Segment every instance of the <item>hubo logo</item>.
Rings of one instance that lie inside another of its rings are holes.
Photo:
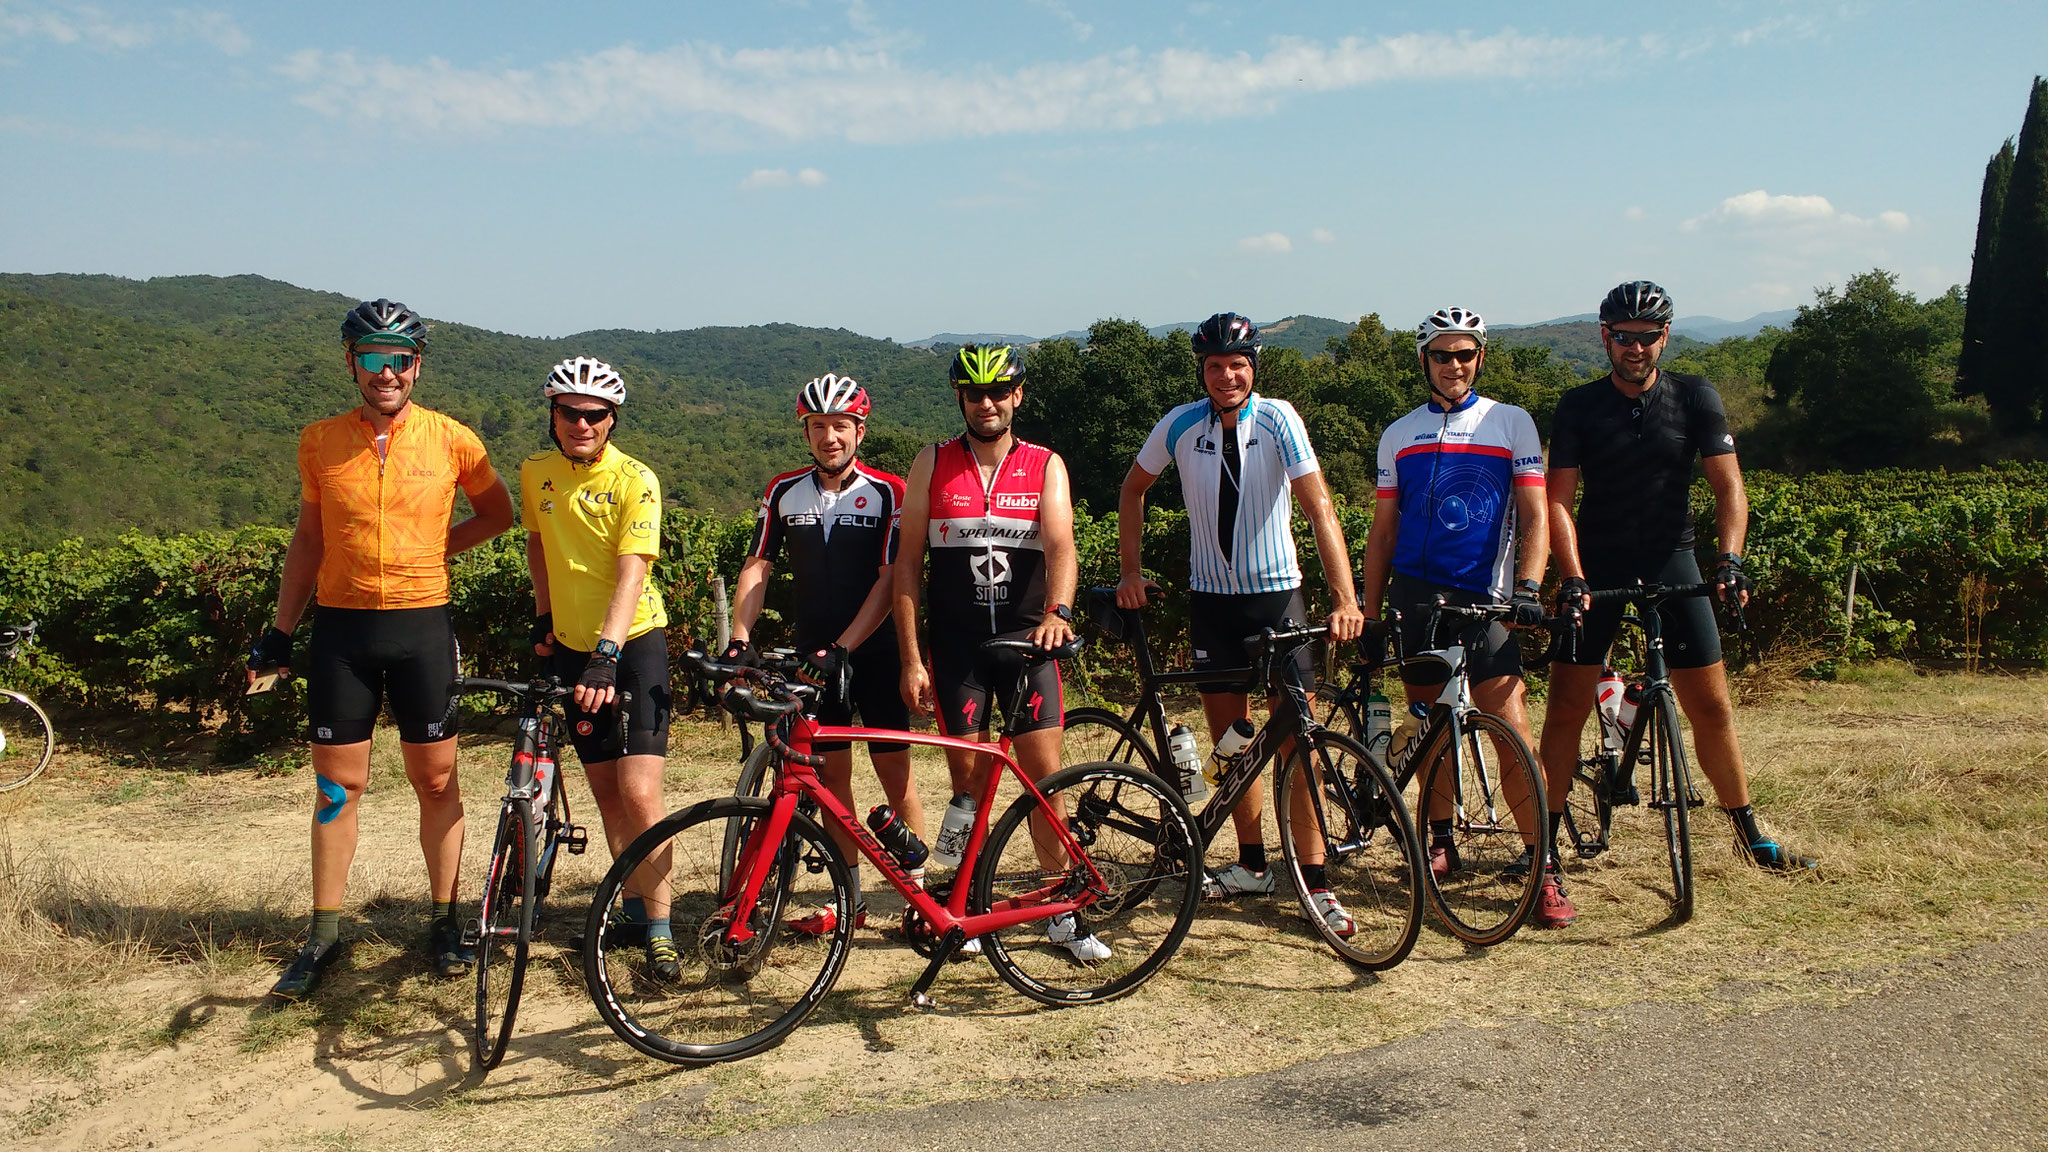
[[[976,584],[976,603],[1000,604],[1009,602],[1011,590],[1008,583],[1011,575],[1011,562],[1007,551],[990,551],[974,559],[970,565]]]
[[[617,511],[619,506],[616,494],[610,491],[598,490],[581,490],[576,495],[577,504],[585,514],[594,518],[608,517]]]
[[[1040,494],[1001,493],[994,496],[994,505],[997,510],[1018,511],[1034,511],[1039,507]]]

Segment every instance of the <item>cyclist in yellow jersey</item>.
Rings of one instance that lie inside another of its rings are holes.
[[[317,590],[313,635],[304,662],[318,796],[312,829],[314,912],[307,942],[272,992],[287,999],[305,997],[340,954],[339,913],[357,842],[357,802],[369,779],[371,730],[386,699],[398,724],[405,770],[420,804],[420,833],[434,909],[428,947],[431,963],[443,977],[464,973],[473,959],[452,916],[464,828],[455,764],[453,679],[459,666],[449,611],[448,558],[511,527],[511,498],[475,434],[456,420],[410,402],[426,344],[426,323],[402,304],[381,300],[363,302],[345,316],[340,331],[362,406],[304,429],[299,448],[302,500],[298,523],[284,560],[277,615],[248,660],[251,680],[270,669],[286,675],[293,664],[291,631]],[[476,514],[452,524],[456,488],[466,492]]]
[[[648,573],[658,552],[662,504],[655,474],[609,442],[626,395],[623,380],[613,367],[591,357],[575,357],[554,365],[543,388],[550,405],[550,434],[560,450],[534,454],[521,465],[523,519],[537,615],[531,632],[535,653],[550,657],[551,672],[576,688],[566,707],[571,737],[590,783],[613,858],[664,814],[662,783],[671,709],[664,604]],[[650,967],[658,978],[677,979],[680,959],[670,929],[666,871],[649,868],[649,874],[628,881],[625,904],[629,922],[643,924]],[[619,716],[620,693],[630,693],[623,741]]]

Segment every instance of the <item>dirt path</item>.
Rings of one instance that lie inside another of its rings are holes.
[[[1066,1152],[1077,1145],[1169,1152],[1206,1147],[1318,1149],[1701,1149],[2048,1149],[2048,928],[2037,929],[1945,959],[1856,974],[1853,1000],[1844,1006],[1742,1011],[1739,984],[1719,990],[1737,1012],[1644,1003],[1595,1013],[1561,1024],[1524,1021],[1497,1030],[1455,1025],[1366,1051],[1304,1062],[1280,1071],[1207,1084],[1158,1087],[1056,1102],[997,1102],[974,1108],[972,1136],[962,1131],[963,1110],[932,1108],[852,1118],[716,1141],[654,1144],[629,1127],[593,1145],[609,1152],[637,1152],[655,1147],[790,1150],[865,1147],[950,1150],[996,1142],[1011,1152]],[[663,1104],[636,1119],[658,1123]]]

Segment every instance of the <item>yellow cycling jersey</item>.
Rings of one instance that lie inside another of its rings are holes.
[[[658,556],[661,512],[660,485],[651,470],[609,443],[595,463],[574,462],[557,450],[535,453],[521,464],[522,514],[526,530],[540,537],[550,595],[554,634],[567,647],[586,652],[594,650],[617,582],[617,557],[624,555]],[[626,638],[630,639],[667,624],[664,603],[649,574]]]

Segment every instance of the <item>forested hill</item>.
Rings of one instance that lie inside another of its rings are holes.
[[[298,503],[294,448],[300,427],[354,403],[335,330],[351,299],[256,277],[176,277],[137,281],[110,276],[0,275],[0,526],[12,549],[75,534],[102,540],[130,527],[159,532],[291,521]],[[769,475],[804,459],[793,416],[794,392],[805,380],[827,371],[856,375],[876,398],[868,455],[882,466],[905,467],[917,445],[944,433],[957,422],[940,355],[846,332],[782,325],[661,332],[603,331],[544,341],[436,320],[419,401],[460,418],[481,432],[499,467],[515,483],[518,460],[547,443],[539,388],[548,365],[567,355],[593,354],[621,367],[630,389],[618,443],[656,469],[672,505],[732,511],[754,500]]]

